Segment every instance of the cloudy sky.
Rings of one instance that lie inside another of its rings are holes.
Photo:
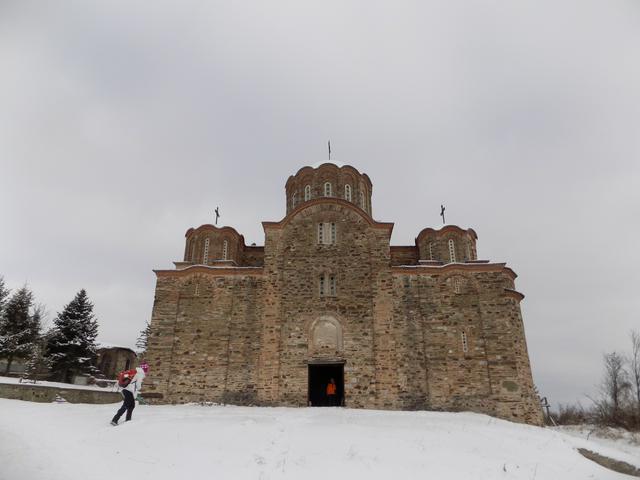
[[[250,243],[263,244],[262,220],[280,220],[285,212],[284,183],[299,167],[326,159],[329,138],[334,159],[367,172],[373,181],[373,214],[377,220],[395,222],[393,244],[411,244],[422,227],[439,225],[439,203],[447,205],[448,222],[477,229],[480,258],[507,262],[519,275],[517,286],[527,297],[522,304],[535,382],[553,403],[583,400],[600,378],[603,352],[628,350],[628,330],[640,327],[640,7],[636,0],[500,1],[339,2],[85,1],[36,2],[3,0],[0,6],[0,274],[13,289],[27,282],[53,318],[81,287],[87,289],[100,320],[100,341],[131,346],[150,317],[155,283],[153,268],[168,268],[182,256],[185,230],[212,221],[212,210],[219,204],[224,224],[236,227]]]

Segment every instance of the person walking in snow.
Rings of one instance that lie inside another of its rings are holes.
[[[128,373],[130,380],[126,386],[124,386],[121,392],[124,398],[122,405],[110,423],[116,427],[121,416],[126,412],[126,421],[130,421],[132,416],[133,409],[135,408],[135,400],[141,389],[143,381],[150,366],[146,362],[142,362],[135,370],[136,371],[122,372],[126,377]]]

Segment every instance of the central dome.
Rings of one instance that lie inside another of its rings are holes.
[[[294,175],[290,176],[286,183],[286,210],[287,214],[303,203],[320,198],[339,198],[354,204],[370,215],[372,214],[371,203],[372,184],[369,178],[365,173],[361,173],[352,166],[336,162],[320,162],[310,166],[303,167]]]

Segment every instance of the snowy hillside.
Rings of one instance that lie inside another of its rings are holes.
[[[40,404],[0,399],[0,480],[98,480],[124,477],[139,480],[200,479],[427,479],[523,479],[550,480],[631,478],[608,470],[582,457],[575,449],[580,446],[640,466],[640,460],[630,453],[551,430],[513,424],[482,415],[469,413],[391,412],[339,409],[304,409],[186,406],[137,406],[132,422],[113,427],[108,423],[118,405]]]

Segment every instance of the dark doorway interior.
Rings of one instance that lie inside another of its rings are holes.
[[[344,365],[341,363],[334,363],[330,364],[308,364],[309,378],[308,389],[309,406],[342,406],[344,402]],[[331,378],[335,379],[336,387],[336,391],[335,400],[331,400],[326,393],[327,386]]]

